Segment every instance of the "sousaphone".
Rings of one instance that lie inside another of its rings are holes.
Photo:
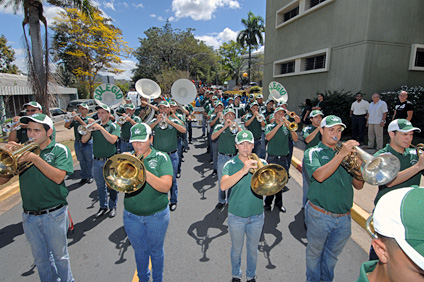
[[[279,83],[275,81],[271,81],[269,85],[269,90],[270,94],[275,101],[280,102],[286,103],[288,100],[288,93],[284,87],[284,86]]]
[[[114,84],[106,83],[107,84],[102,84],[97,87],[94,91],[94,98],[96,103],[101,106],[106,105],[113,109],[117,108],[122,102],[124,97],[124,95],[120,88]]]
[[[178,79],[178,80],[174,82],[171,88],[171,94],[174,100],[178,103],[182,105],[186,105],[194,101],[196,97],[197,91],[196,87],[195,86],[190,80],[186,79]]]
[[[161,90],[159,85],[154,81],[149,79],[144,78],[138,80],[135,85],[136,91],[143,97],[149,100],[152,99],[158,98],[161,94]]]

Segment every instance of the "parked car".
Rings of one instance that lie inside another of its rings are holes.
[[[55,107],[49,109],[51,115],[51,119],[52,119],[54,123],[57,122],[64,120],[66,115],[67,115],[67,112],[59,108]]]
[[[86,103],[88,104],[90,113],[94,111],[95,111],[95,106],[96,108],[97,104],[94,99],[76,99],[78,100],[74,100],[70,101],[68,105],[66,110],[69,112],[76,111],[78,110],[78,105],[85,102]]]

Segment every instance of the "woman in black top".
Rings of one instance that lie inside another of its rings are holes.
[[[302,112],[301,119],[303,124],[306,125],[310,125],[311,123],[309,116],[311,111],[312,111],[312,103],[310,99],[306,99],[305,102],[305,106]]]

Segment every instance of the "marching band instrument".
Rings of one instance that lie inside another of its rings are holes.
[[[238,131],[238,126],[237,122],[233,122],[229,127],[231,133],[236,134]]]
[[[178,80],[174,82],[171,88],[171,94],[174,100],[178,103],[182,105],[186,105],[194,101],[196,97],[197,91],[195,86],[190,80],[186,79],[178,79]]]
[[[280,191],[284,188],[288,181],[288,176],[287,172],[283,166],[276,164],[263,165],[261,161],[255,153],[253,153],[247,158],[257,161],[257,169],[250,169],[250,173],[254,173],[251,180],[251,187],[254,192],[259,195],[266,196],[274,195]]]
[[[163,130],[164,130],[168,127],[168,123],[166,122],[166,118],[167,118],[166,114],[163,114],[163,118],[159,123],[159,128]]]
[[[161,90],[159,85],[154,81],[149,79],[143,78],[137,81],[135,85],[136,91],[143,97],[149,100],[152,99],[158,98],[161,94]]]
[[[282,117],[282,121],[286,127],[287,127],[289,131],[297,131],[298,127],[298,124],[295,122],[289,122],[287,119],[283,118]]]
[[[374,157],[357,146],[354,147],[356,152],[350,154],[345,157],[344,158],[341,164],[345,170],[356,179],[372,185],[383,185],[388,183],[396,177],[400,169],[400,162],[398,158],[391,154],[382,154]],[[337,140],[334,136],[333,139],[338,141],[335,149],[339,153],[344,143]],[[362,165],[358,165],[358,156],[362,161]]]
[[[99,119],[95,121],[94,122],[87,125],[79,125],[77,129],[79,133],[79,134],[84,135],[89,134],[87,133],[92,131],[91,127],[96,123],[100,122],[101,120]]]
[[[40,150],[39,145],[35,143],[31,138],[27,142],[17,148],[16,150],[10,151],[9,150],[0,148],[0,175],[5,176],[13,176],[21,173],[31,166],[34,163],[28,162],[22,163],[18,163],[20,158],[27,152],[32,152],[37,155],[40,155]]]
[[[290,111],[285,109],[286,114],[289,115],[290,118],[294,118],[296,115],[297,114],[293,111]]]
[[[130,193],[134,192],[141,188],[144,184],[146,180],[146,171],[145,167],[143,163],[143,154],[138,157],[127,154],[119,154],[113,156],[108,159],[104,165],[103,170],[103,175],[106,182],[109,187],[119,192]]]
[[[126,118],[130,115],[126,114],[125,115],[119,116],[116,122],[121,126],[126,122]]]
[[[256,117],[257,121],[260,122],[260,123],[264,121],[264,116],[260,114],[257,116]]]
[[[222,113],[220,113],[219,117],[219,121],[222,125],[223,124],[225,120],[224,121],[224,117]]]
[[[124,98],[124,97],[123,93],[119,87],[113,84],[105,83],[107,84],[102,84],[97,87],[94,91],[94,96],[93,96],[96,103],[100,106],[106,105],[112,109],[114,109],[118,107],[122,102]]]
[[[377,239],[378,238],[374,231],[373,225],[372,220],[373,222],[373,214],[371,214],[366,221],[366,230],[368,233],[373,239]]]
[[[67,114],[64,119],[66,123],[67,122],[73,121],[71,120],[77,116],[81,116],[78,114],[73,115]]]
[[[16,124],[19,124],[19,120],[15,122],[10,122],[2,125],[2,128],[3,132],[9,132],[13,131],[18,130],[21,128],[20,125],[18,125]],[[18,126],[14,126],[16,125],[17,125]]]
[[[420,143],[416,145],[414,145],[411,143],[410,142],[410,146],[416,150],[417,157],[418,155],[419,157],[421,153],[422,154],[424,151],[424,143]]]
[[[270,94],[275,101],[280,102],[286,103],[288,99],[288,94],[284,86],[277,82],[276,81],[272,81],[269,85],[269,90]]]

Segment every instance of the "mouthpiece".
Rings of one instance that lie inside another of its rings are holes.
[[[340,140],[336,139],[338,138],[334,136],[333,139],[333,140],[338,141]]]

